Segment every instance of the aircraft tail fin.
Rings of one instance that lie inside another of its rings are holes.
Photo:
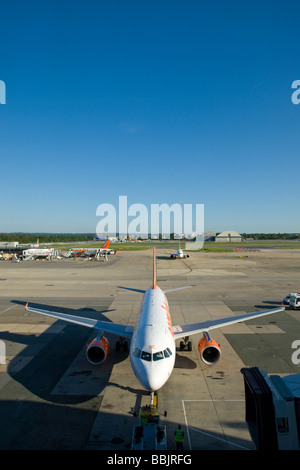
[[[156,257],[155,246],[153,249],[153,284],[152,288],[155,289],[156,289],[157,285],[156,276]]]

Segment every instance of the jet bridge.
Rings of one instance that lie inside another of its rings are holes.
[[[300,450],[300,375],[296,374],[286,377],[282,377],[275,375],[268,376],[267,373],[261,371],[257,366],[253,368],[242,368],[241,372],[244,378],[245,396],[246,420],[249,431],[257,450]]]

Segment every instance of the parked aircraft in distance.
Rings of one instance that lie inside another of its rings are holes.
[[[39,246],[39,239],[38,237],[36,244],[30,244],[30,247],[33,248],[38,248]]]
[[[117,251],[109,248],[110,240],[111,239],[107,239],[105,243],[99,248],[73,248],[67,251],[66,257],[82,255],[85,256],[101,256],[109,254],[116,254]]]

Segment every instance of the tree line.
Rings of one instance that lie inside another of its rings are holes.
[[[243,233],[245,234],[241,234],[245,240],[246,239],[252,238],[255,240],[295,240],[300,239],[300,233],[249,233]]]
[[[95,239],[95,233],[57,233],[59,234],[51,233],[4,233],[0,233],[0,242],[7,241],[16,241],[20,244],[29,244],[36,243],[38,238],[40,244],[51,243],[65,243],[83,241],[90,241]],[[248,239],[261,240],[296,240],[300,239],[300,233],[241,233],[244,240]],[[174,239],[172,236],[169,238]]]
[[[95,234],[77,234],[71,233],[61,234],[45,233],[41,234],[37,233],[32,233],[28,234],[24,233],[7,233],[9,234],[2,233],[0,236],[0,242],[7,241],[9,242],[14,241],[18,241],[20,245],[25,244],[29,244],[36,243],[38,238],[40,244],[51,243],[65,243],[79,241],[89,241],[94,239]]]

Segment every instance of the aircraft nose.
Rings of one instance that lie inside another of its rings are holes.
[[[143,378],[142,384],[146,390],[151,391],[156,391],[160,389],[164,384],[166,381],[164,377],[163,378],[158,376],[159,375],[150,372],[144,377]]]
[[[138,380],[144,389],[151,392],[159,390],[163,386],[167,380],[169,376],[171,371],[167,369],[155,366],[152,362],[146,362],[140,359],[137,359],[133,356],[131,356],[131,361],[133,370]]]

